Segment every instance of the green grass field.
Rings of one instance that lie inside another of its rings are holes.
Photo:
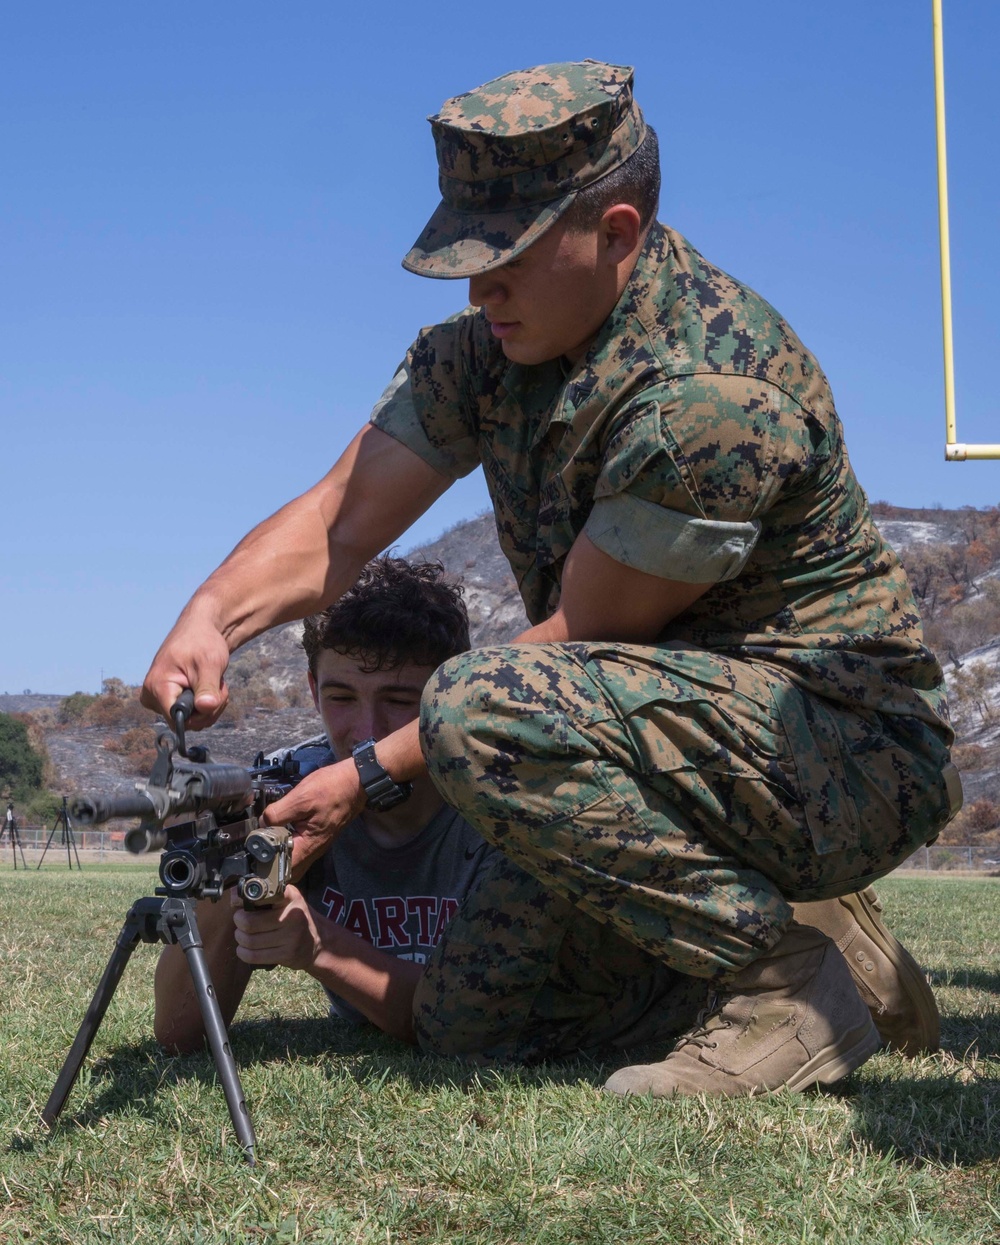
[[[256,975],[231,1039],[259,1139],[256,1169],[242,1161],[210,1055],[168,1059],[151,1040],[152,971],[158,947],[137,949],[54,1133],[49,1137],[38,1120],[133,899],[152,892],[153,870],[13,871],[6,860],[0,868],[0,1242],[147,1242],[198,1245],[220,1242],[591,1242],[934,1243],[1000,1241],[1000,888],[990,880],[889,879],[880,886],[891,925],[933,976],[943,1015],[943,1053],[914,1062],[880,1053],[834,1093],[774,1096],[749,1102],[617,1100],[599,1091],[613,1065],[584,1061],[489,1073],[418,1055],[376,1034],[328,1022],[318,986],[283,970]]]

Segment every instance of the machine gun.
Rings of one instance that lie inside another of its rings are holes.
[[[159,875],[162,885],[132,906],[80,1029],[41,1117],[51,1129],[62,1109],[127,964],[139,942],[178,944],[184,951],[197,995],[207,1036],[238,1139],[250,1164],[254,1163],[255,1136],[222,1016],[209,975],[195,916],[195,901],[205,898],[216,901],[233,885],[247,908],[267,905],[280,897],[290,874],[291,832],[287,829],[259,825],[263,809],[289,791],[299,776],[296,762],[285,759],[268,764],[261,754],[252,768],[212,763],[205,748],[186,745],[185,726],[194,706],[193,692],[185,691],[171,710],[173,729],[162,725],[157,736],[157,757],[148,779],[137,782],[133,794],[108,799],[79,797],[72,802],[72,817],[86,826],[117,818],[140,817],[140,824],[126,833],[126,848],[135,853],[160,851]]]

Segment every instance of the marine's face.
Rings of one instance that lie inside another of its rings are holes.
[[[348,759],[354,746],[370,738],[379,740],[407,724],[418,716],[421,693],[435,667],[407,663],[393,670],[363,671],[359,659],[329,649],[319,652],[315,677],[310,676],[310,685],[329,737],[332,750],[338,759]]]
[[[521,364],[537,364],[564,356],[576,362],[581,358],[618,299],[617,271],[610,261],[600,231],[572,232],[560,220],[515,260],[491,272],[470,278],[469,303],[482,308],[508,359]]]

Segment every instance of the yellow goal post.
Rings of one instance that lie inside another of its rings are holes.
[[[944,366],[946,434],[945,457],[947,461],[983,460],[1000,458],[1000,444],[966,444],[957,442],[955,404],[949,222],[948,213],[947,163],[944,89],[942,0],[932,0],[933,19],[936,134],[937,138],[937,169]]]

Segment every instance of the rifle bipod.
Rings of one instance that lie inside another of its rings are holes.
[[[192,900],[176,897],[147,897],[137,900],[129,911],[113,952],[42,1115],[43,1123],[52,1128],[64,1105],[131,955],[139,942],[179,944],[184,952],[196,991],[209,1044],[223,1088],[236,1136],[250,1165],[255,1163],[255,1133],[245,1102],[242,1087],[225,1026],[205,961],[202,940],[198,929]]]

